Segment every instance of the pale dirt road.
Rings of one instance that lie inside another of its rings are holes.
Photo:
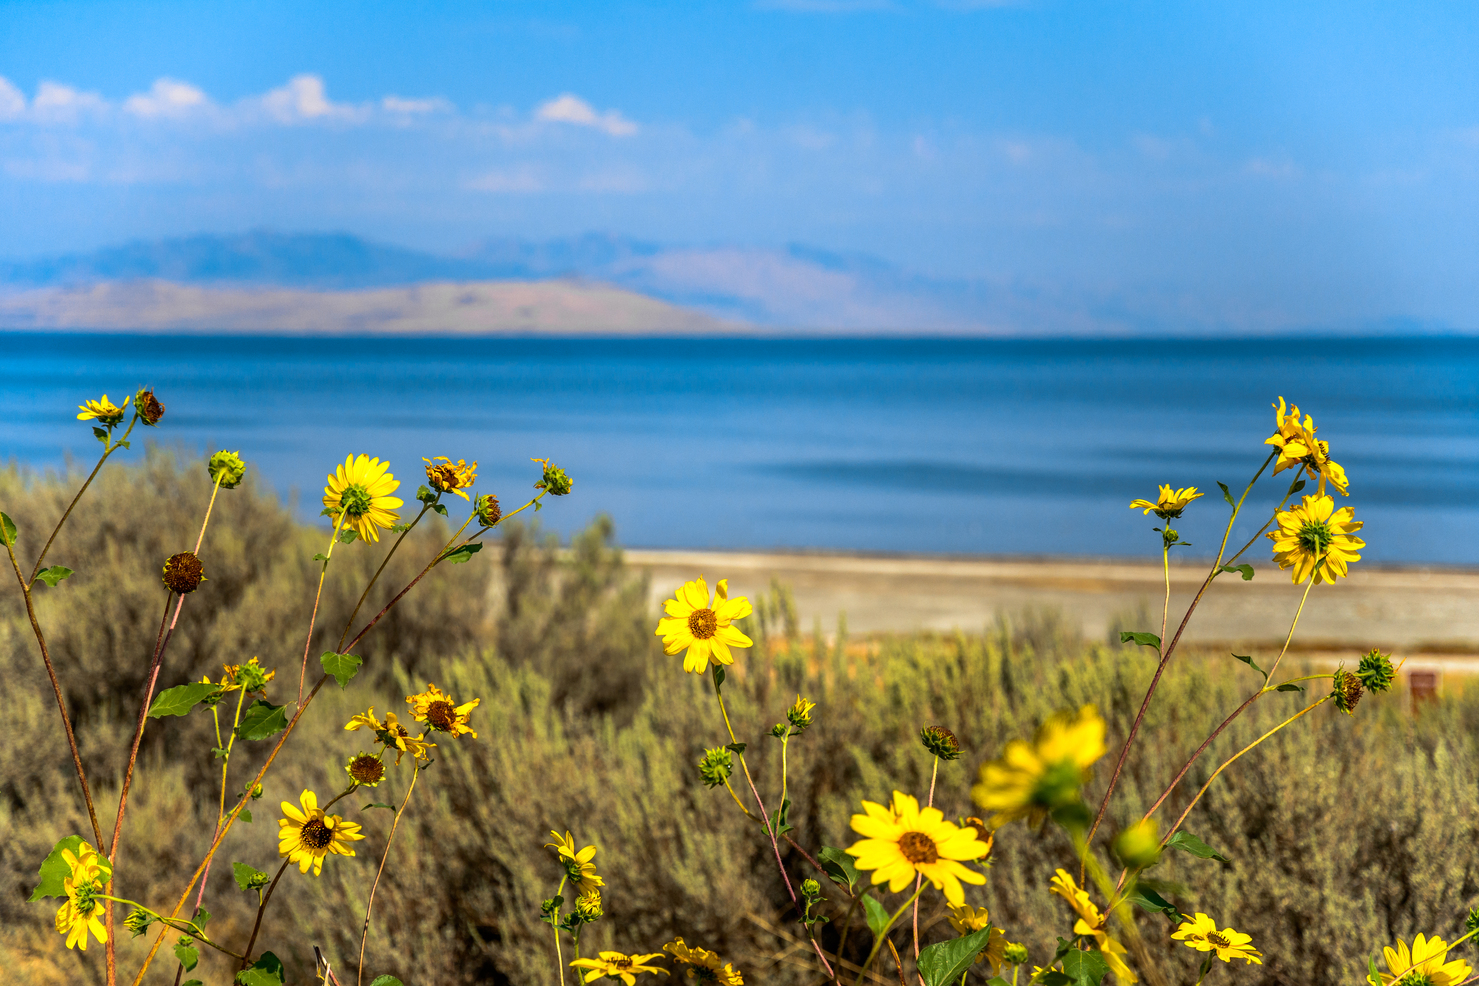
[[[1012,614],[1028,607],[1056,607],[1090,639],[1102,639],[1117,616],[1145,608],[1158,626],[1164,589],[1163,572],[1157,564],[1123,560],[1009,560],[827,554],[627,550],[627,562],[650,573],[653,602],[660,603],[683,581],[703,574],[712,582],[728,577],[732,594],[759,595],[776,579],[792,588],[803,631],[818,617],[829,632],[843,611],[851,633],[981,630],[1000,613]],[[1351,658],[1374,645],[1409,658],[1409,670],[1430,664],[1453,672],[1479,672],[1479,570],[1392,568],[1357,564],[1347,579],[1312,589],[1291,652],[1314,658]],[[1235,574],[1219,575],[1204,597],[1185,637],[1188,643],[1277,647],[1283,640],[1303,592],[1271,563],[1263,563],[1248,583]],[[1205,577],[1209,563],[1171,566],[1173,626]]]

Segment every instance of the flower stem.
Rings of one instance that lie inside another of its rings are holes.
[[[83,483],[64,513],[55,526],[37,559],[31,575],[31,583],[35,580],[51,545],[81,498],[106,461],[127,439],[138,418],[136,413],[121,439],[105,446],[105,450],[92,471]]]
[[[348,509],[341,509],[333,530],[326,555],[321,564],[321,572],[310,620],[304,652],[296,703],[301,705],[306,675],[306,668],[318,610],[328,566],[344,519]]]
[[[362,931],[362,936],[358,964],[357,985],[363,982],[364,964],[364,955],[374,898],[387,860],[400,818],[408,805],[419,777],[420,766],[417,762],[413,767],[413,777],[401,806],[394,818],[368,899]]]
[[[913,908],[913,939],[914,957],[917,963],[920,953],[918,916],[919,912],[918,893]],[[939,758],[936,754],[933,759],[931,782],[929,792],[927,807],[932,807],[938,771]],[[921,889],[923,876],[919,874],[916,878],[916,892]]]
[[[241,969],[245,971],[251,960],[252,950],[258,935],[266,906],[281,877],[290,863],[290,859],[284,859],[282,864],[259,904],[253,928],[244,955],[240,956],[242,962]],[[140,979],[144,971],[140,971]]]
[[[354,620],[361,608],[371,589],[385,569],[389,561],[404,540],[430,509],[430,505],[424,505],[417,516],[407,528],[400,535],[385,556],[376,571],[368,582],[344,627],[337,647],[342,648]]]
[[[557,906],[553,916],[555,920],[551,922],[554,935],[557,958],[557,969],[560,986],[564,986],[564,967],[559,930],[559,919],[561,907]],[[560,898],[568,878],[568,873],[562,877],[555,896]]]
[[[853,986],[860,986],[864,975],[880,950],[889,931],[906,910],[917,900],[922,891],[922,884],[891,916],[882,929],[876,934],[873,946],[869,954],[859,971]]]

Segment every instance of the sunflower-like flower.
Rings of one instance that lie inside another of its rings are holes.
[[[1462,959],[1445,962],[1449,948],[1446,941],[1435,936],[1426,938],[1419,932],[1410,950],[1405,942],[1398,942],[1395,949],[1389,946],[1382,949],[1388,972],[1379,974],[1380,984],[1367,977],[1372,986],[1390,986],[1394,983],[1406,986],[1410,983],[1426,986],[1455,986],[1467,980],[1471,973],[1470,965]]]
[[[360,751],[346,762],[345,769],[350,779],[360,786],[375,787],[385,778],[386,770],[383,760],[378,756]]]
[[[1000,758],[981,765],[978,782],[971,789],[973,800],[983,809],[996,811],[990,822],[995,827],[1019,818],[1039,819],[1047,812],[1073,803],[1078,799],[1080,787],[1092,777],[1091,765],[1107,752],[1105,724],[1094,705],[1085,705],[1076,712],[1060,711],[1044,722],[1031,743],[1019,739],[1009,742]]]
[[[865,837],[846,850],[859,870],[873,870],[872,884],[888,883],[890,892],[901,891],[920,874],[941,891],[951,905],[964,904],[963,882],[979,885],[985,883],[985,875],[963,865],[963,861],[981,859],[990,852],[989,844],[978,839],[974,827],[961,828],[945,819],[941,810],[931,807],[921,809],[914,797],[895,791],[889,808],[866,800],[862,802],[865,813],[851,816],[851,829]]]
[[[1103,957],[1110,970],[1123,982],[1136,983],[1138,978],[1125,962],[1126,947],[1107,933],[1107,918],[1090,899],[1086,891],[1078,887],[1072,876],[1060,867],[1050,882],[1051,892],[1064,898],[1079,916],[1073,928],[1076,935],[1094,938]]]
[[[1275,465],[1275,475],[1288,468],[1303,469],[1308,477],[1319,482],[1319,493],[1323,494],[1327,481],[1343,495],[1347,495],[1348,482],[1342,467],[1329,458],[1329,443],[1315,438],[1316,429],[1309,414],[1301,419],[1299,406],[1286,409],[1284,398],[1280,396],[1278,405],[1272,405],[1276,411],[1276,433],[1263,443],[1272,446],[1279,452]]]
[[[578,893],[586,893],[593,889],[604,886],[604,881],[596,872],[592,860],[598,849],[594,844],[576,851],[573,835],[567,831],[563,837],[556,831],[552,830],[551,835],[554,841],[544,845],[556,850],[558,860],[565,869],[569,880]]]
[[[591,889],[578,895],[575,905],[575,913],[584,923],[592,923],[602,918],[604,914],[601,893],[596,889]]]
[[[661,967],[648,965],[651,961],[662,957],[660,953],[629,955],[613,951],[600,951],[597,958],[586,958],[573,960],[569,966],[584,971],[583,981],[588,984],[602,977],[618,979],[627,986],[634,986],[636,975],[646,973],[659,973],[667,976],[669,971]]]
[[[375,715],[371,706],[367,712],[353,716],[344,728],[348,731],[370,728],[384,748],[398,750],[395,764],[399,764],[404,753],[411,753],[414,759],[422,760],[429,759],[429,750],[435,748],[436,744],[425,741],[422,735],[412,736],[406,728],[399,723],[394,713],[387,713],[383,723]]]
[[[476,480],[477,461],[469,465],[461,458],[454,464],[446,457],[437,457],[431,460],[423,457],[428,483],[432,488],[440,492],[450,492],[467,500],[471,499],[464,490],[473,486]]]
[[[432,683],[428,682],[426,692],[406,697],[406,701],[411,705],[413,718],[428,725],[432,730],[449,733],[456,737],[466,733],[475,739],[479,736],[469,725],[471,711],[481,703],[479,698],[459,705],[449,696]]]
[[[78,406],[80,412],[77,416],[77,420],[91,420],[96,419],[100,425],[111,428],[121,423],[125,415],[125,409],[129,406],[130,400],[127,396],[122,406],[115,406],[105,393],[99,400],[88,400]]]
[[[325,857],[330,854],[354,856],[355,852],[348,844],[366,838],[360,832],[361,826],[336,815],[328,815],[317,807],[316,793],[305,789],[300,796],[301,809],[287,801],[280,802],[285,817],[279,820],[279,855],[298,865],[301,873],[307,873],[311,867],[315,876],[320,874]]]
[[[66,937],[66,947],[87,950],[89,931],[100,945],[107,943],[106,929],[102,921],[103,907],[96,898],[111,874],[111,868],[89,843],[80,843],[76,855],[67,849],[62,849],[62,856],[70,872],[63,882],[66,899],[55,915],[55,930]]]
[[[1154,502],[1143,499],[1135,499],[1128,505],[1132,509],[1143,508],[1143,516],[1153,511],[1162,519],[1171,519],[1180,517],[1182,512],[1191,501],[1204,495],[1195,488],[1174,489],[1168,485],[1160,485],[1158,500]]]
[[[1335,510],[1333,498],[1323,494],[1303,497],[1301,503],[1288,511],[1277,511],[1275,517],[1279,529],[1265,534],[1273,543],[1273,557],[1282,569],[1292,569],[1291,578],[1296,585],[1313,576],[1315,582],[1332,582],[1348,575],[1348,564],[1360,560],[1359,550],[1365,547],[1365,541],[1352,535],[1363,527],[1363,522],[1354,521],[1351,506]]]
[[[701,948],[686,945],[682,936],[663,946],[663,951],[668,953],[674,961],[686,967],[688,977],[703,983],[713,983],[722,986],[743,986],[743,975],[729,963],[721,963],[720,957],[714,952]]]
[[[948,916],[950,924],[959,935],[964,936],[991,927],[988,909],[984,907],[976,908],[963,904],[950,907]],[[976,963],[989,963],[992,969],[992,976],[998,975],[1005,958],[1005,951],[1007,946],[1002,929],[992,927],[988,939],[988,943],[975,958]]]
[[[717,582],[712,601],[705,580],[701,575],[697,580],[684,583],[664,605],[667,616],[660,620],[655,633],[662,638],[666,655],[674,655],[686,649],[684,668],[685,672],[704,673],[711,659],[719,664],[728,665],[734,663],[730,647],[746,648],[752,646],[752,640],[731,624],[752,614],[752,606],[746,597],[728,598],[727,579]]]
[[[1236,958],[1244,959],[1246,964],[1261,964],[1262,953],[1251,946],[1251,936],[1229,928],[1219,931],[1216,922],[1204,913],[1198,912],[1193,916],[1183,915],[1184,920],[1172,934],[1172,939],[1184,942],[1187,946],[1203,952],[1214,952],[1224,963]]]
[[[388,471],[389,463],[362,454],[347,456],[344,464],[337,467],[335,473],[328,476],[322,502],[325,508],[336,516],[343,512],[346,525],[366,541],[378,542],[378,530],[390,528],[400,521],[393,509],[403,505],[403,501],[390,495],[401,485]]]
[[[275,670],[267,670],[260,665],[258,657],[253,656],[244,665],[223,665],[225,675],[222,684],[233,690],[240,688],[250,693],[264,691],[266,684],[275,678]]]
[[[808,701],[798,694],[795,702],[791,708],[787,710],[786,717],[791,726],[800,731],[804,730],[812,724],[813,720],[812,713],[816,706],[815,702]]]

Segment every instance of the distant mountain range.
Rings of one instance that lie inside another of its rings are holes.
[[[18,328],[16,292],[24,292],[31,310],[45,300],[50,310],[80,296],[79,289],[102,282],[159,281],[204,288],[289,288],[317,291],[348,292],[430,283],[560,279],[610,284],[727,322],[779,328],[1016,334],[1038,334],[1040,313],[1009,291],[978,282],[936,279],[912,274],[865,255],[831,253],[799,246],[783,248],[665,246],[600,233],[543,242],[494,238],[455,253],[437,254],[377,243],[353,235],[255,231],[235,236],[206,235],[132,243],[91,252],[0,263],[0,290],[12,295],[12,303],[0,307],[0,321]],[[106,299],[93,291],[77,319],[98,311]],[[191,317],[199,317],[204,300],[192,294]],[[1055,317],[1059,332],[1076,328]],[[71,289],[40,295],[37,289]]]

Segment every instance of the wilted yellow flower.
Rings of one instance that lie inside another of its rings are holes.
[[[1327,481],[1343,495],[1347,495],[1348,483],[1342,467],[1329,458],[1329,444],[1314,437],[1317,430],[1308,414],[1301,420],[1298,405],[1287,410],[1283,396],[1275,406],[1276,414],[1276,433],[1264,442],[1276,448],[1279,454],[1275,464],[1275,474],[1289,468],[1304,469],[1310,479],[1319,479],[1319,493],[1323,494]]]
[[[668,971],[662,967],[646,965],[652,960],[662,957],[660,953],[630,956],[614,951],[600,951],[597,958],[576,959],[569,964],[573,968],[586,970],[582,981],[589,983],[603,977],[621,980],[625,986],[635,986],[635,975],[645,973],[657,973],[668,975]]]
[[[1244,959],[1246,964],[1261,964],[1261,952],[1251,946],[1251,936],[1229,928],[1219,931],[1215,921],[1205,914],[1198,911],[1194,917],[1183,915],[1185,919],[1171,935],[1172,939],[1183,941],[1187,946],[1203,952],[1214,952],[1224,963],[1236,958]]]
[[[233,689],[239,687],[248,692],[263,691],[267,683],[275,679],[275,670],[267,670],[260,666],[258,657],[252,656],[245,665],[224,665],[225,679],[222,683]]]
[[[122,406],[115,406],[109,399],[105,393],[99,400],[87,400],[83,405],[79,405],[80,412],[77,416],[77,420],[88,420],[95,419],[102,425],[110,428],[120,423],[125,415],[125,410],[129,404],[129,398],[126,398]]]
[[[1158,501],[1154,502],[1143,499],[1135,499],[1128,505],[1132,509],[1143,508],[1143,514],[1147,515],[1154,510],[1161,519],[1171,519],[1180,517],[1182,512],[1191,501],[1204,495],[1194,487],[1174,490],[1168,485],[1160,485]]]
[[[1111,971],[1122,981],[1130,983],[1138,982],[1138,978],[1123,959],[1127,949],[1107,932],[1107,918],[1090,899],[1086,891],[1078,887],[1073,877],[1066,871],[1059,868],[1050,882],[1051,892],[1064,898],[1078,915],[1074,928],[1075,934],[1095,939],[1101,953]]]
[[[663,950],[671,955],[674,961],[687,967],[687,975],[704,983],[714,983],[723,986],[743,986],[743,976],[729,963],[721,963],[719,956],[714,952],[702,948],[687,946],[681,936],[663,946]]]
[[[1302,497],[1301,504],[1288,511],[1277,511],[1275,517],[1279,529],[1265,534],[1273,543],[1273,557],[1282,569],[1291,569],[1292,582],[1298,584],[1313,576],[1316,583],[1329,582],[1348,575],[1348,565],[1360,559],[1359,550],[1365,547],[1365,541],[1352,535],[1363,527],[1363,522],[1353,521],[1353,508],[1347,507],[1335,511],[1333,498],[1323,495]]]
[[[358,824],[346,821],[337,815],[328,815],[317,807],[316,793],[305,789],[300,796],[301,810],[290,802],[284,801],[280,803],[285,817],[279,820],[279,854],[298,865],[301,873],[307,873],[311,867],[316,877],[321,871],[324,858],[330,854],[355,856],[348,843],[364,839]]]
[[[662,637],[666,655],[674,655],[685,650],[684,671],[702,674],[707,669],[710,658],[718,664],[728,665],[734,663],[730,647],[746,648],[752,646],[753,640],[731,625],[733,621],[749,616],[752,612],[752,606],[746,597],[728,598],[727,580],[718,581],[712,601],[705,581],[701,575],[697,580],[686,582],[664,605],[667,616],[660,620],[655,634]]]
[[[544,846],[556,849],[557,856],[574,888],[581,894],[604,885],[604,881],[596,872],[592,860],[597,851],[597,846],[591,845],[577,851],[572,835],[567,831],[562,838],[557,831],[551,830],[551,836],[555,841]]]
[[[344,728],[349,732],[363,728],[370,729],[386,749],[395,748],[398,752],[395,764],[399,765],[403,754],[409,752],[417,759],[429,759],[429,749],[435,748],[436,744],[425,741],[422,735],[412,736],[406,728],[399,723],[394,713],[387,713],[384,723],[374,716],[373,706],[366,713],[354,715]]]
[[[986,883],[984,874],[963,865],[963,861],[983,858],[990,850],[988,843],[980,841],[974,828],[960,828],[945,819],[941,810],[931,807],[921,809],[914,797],[895,791],[889,808],[866,800],[862,802],[865,813],[851,816],[851,828],[865,837],[845,851],[855,857],[857,870],[873,870],[872,884],[888,883],[891,892],[901,891],[920,874],[941,891],[951,905],[964,903],[962,881],[978,885]]]
[[[952,927],[959,935],[964,936],[981,930],[990,926],[988,909],[984,907],[976,908],[964,904],[957,906],[950,906],[948,918]],[[998,975],[1005,958],[1006,943],[1002,929],[992,928],[987,944],[976,957],[975,963],[985,962],[990,964],[993,976]]]
[[[428,681],[426,692],[406,697],[406,701],[412,706],[413,718],[428,725],[434,730],[458,736],[466,733],[475,739],[479,737],[469,724],[471,711],[480,704],[480,699],[474,699],[461,705]]]
[[[1093,705],[1085,705],[1076,712],[1060,711],[1044,722],[1031,743],[1019,739],[1010,742],[999,759],[985,763],[980,769],[978,783],[971,788],[972,797],[981,808],[996,811],[990,823],[995,827],[1019,818],[1041,815],[1046,812],[1073,803],[1078,797],[1079,788],[1092,777],[1091,765],[1108,751],[1105,741],[1106,725]]]
[[[1416,937],[1410,950],[1405,942],[1398,942],[1396,948],[1384,947],[1383,952],[1388,971],[1380,974],[1381,986],[1390,986],[1394,983],[1423,983],[1429,986],[1455,986],[1467,980],[1471,973],[1470,965],[1462,959],[1445,962],[1449,947],[1446,941],[1435,936],[1426,938],[1420,932]]]
[[[378,530],[392,528],[400,519],[393,509],[403,505],[403,501],[390,495],[401,485],[388,471],[389,464],[362,454],[347,457],[344,464],[337,467],[335,473],[328,476],[322,504],[335,515],[343,513],[346,525],[367,541],[378,542]]]
[[[451,492],[469,501],[469,495],[462,490],[472,487],[476,480],[477,461],[469,465],[461,458],[454,464],[446,457],[438,457],[431,459],[423,458],[428,484],[431,488],[441,492]]]
[[[89,931],[101,945],[107,942],[105,926],[102,921],[103,909],[101,902],[96,899],[111,872],[111,868],[89,843],[80,843],[76,855],[64,848],[61,854],[70,871],[63,883],[66,899],[57,912],[55,918],[55,930],[66,936],[66,947],[87,950]]]

